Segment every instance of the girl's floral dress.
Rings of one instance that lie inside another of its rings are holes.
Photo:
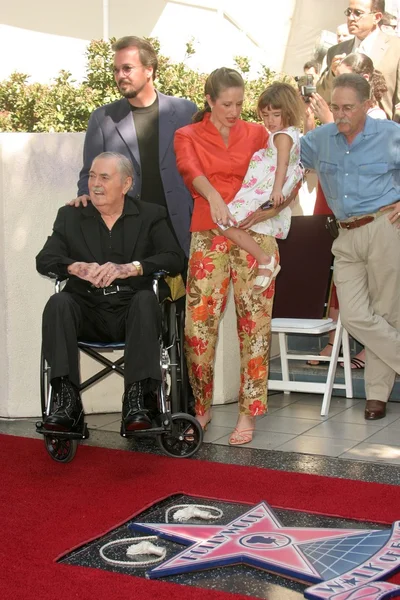
[[[303,178],[303,169],[300,163],[300,130],[292,126],[270,135],[266,148],[261,149],[254,153],[250,161],[248,169],[241,188],[228,207],[238,223],[254,212],[269,200],[273,188],[277,163],[277,149],[273,142],[275,136],[284,133],[290,136],[293,142],[290,152],[289,163],[283,189],[283,195],[287,197],[295,186]],[[276,216],[251,227],[252,231],[283,239],[287,237],[290,228],[291,218],[291,207],[286,207]]]

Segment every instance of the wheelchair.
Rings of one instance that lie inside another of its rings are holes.
[[[177,458],[189,458],[197,452],[203,441],[203,430],[198,421],[188,413],[188,394],[189,390],[186,367],[183,349],[185,312],[183,308],[177,309],[177,302],[168,299],[160,303],[162,318],[162,330],[159,340],[159,355],[161,380],[156,392],[158,414],[150,429],[130,431],[121,430],[121,435],[126,438],[145,436],[156,437],[159,447],[166,455]],[[89,439],[89,430],[85,422],[81,432],[53,432],[45,428],[42,421],[37,421],[36,432],[44,436],[45,448],[52,459],[59,463],[68,463],[74,458],[79,440]],[[99,352],[103,350],[124,350],[124,343],[92,343],[88,341],[78,341],[78,348],[105,367],[79,385],[80,393],[112,372],[124,376],[124,356],[113,361]],[[51,384],[51,369],[41,353],[40,377],[41,412],[43,420],[50,414],[55,405]],[[153,277],[153,291],[159,299],[159,281],[166,273],[155,273]],[[55,293],[60,292],[61,281],[56,280]]]

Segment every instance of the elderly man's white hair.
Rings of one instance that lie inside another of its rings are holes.
[[[125,178],[129,177],[134,178],[134,173],[133,166],[130,160],[125,156],[119,153],[115,152],[108,151],[102,153],[97,156],[94,160],[101,159],[108,159],[112,158],[117,160],[117,168],[121,175],[121,178]]]

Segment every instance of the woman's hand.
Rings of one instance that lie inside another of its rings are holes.
[[[256,224],[267,220],[276,216],[285,208],[291,204],[295,200],[303,181],[299,181],[293,189],[291,193],[285,200],[282,204],[277,207],[273,207],[264,210],[260,208],[250,215],[243,220],[238,227],[239,228],[247,230]]]
[[[209,201],[212,220],[218,225],[222,225],[226,227],[229,227],[233,225],[236,225],[236,221],[223,200],[221,196],[218,192],[214,191],[210,196],[208,200]]]
[[[247,230],[256,224],[267,220],[277,215],[280,211],[274,207],[264,210],[260,208],[247,217],[239,224],[238,228]]]
[[[334,122],[333,115],[327,103],[317,92],[311,95],[310,101],[310,105],[315,115],[321,122],[323,124]]]

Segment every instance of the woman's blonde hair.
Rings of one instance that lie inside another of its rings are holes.
[[[257,106],[257,111],[261,119],[262,111],[264,108],[281,110],[282,114],[282,119],[284,127],[293,126],[299,128],[303,119],[304,109],[304,105],[296,89],[292,86],[288,84],[280,82],[275,82],[266,88],[259,98]]]

